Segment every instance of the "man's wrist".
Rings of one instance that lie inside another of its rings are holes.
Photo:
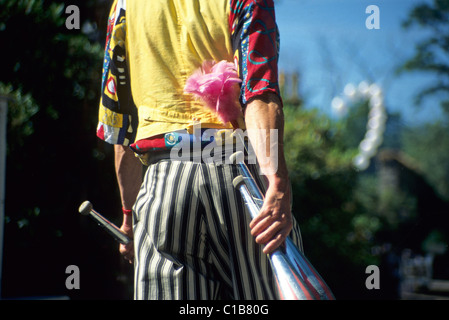
[[[268,185],[267,187],[269,188],[273,191],[277,193],[281,192],[279,193],[285,194],[289,192],[290,186],[290,181],[288,175],[281,175],[276,174],[272,175],[268,175],[264,176],[267,178]]]
[[[132,209],[125,209],[125,207],[122,207],[122,211],[125,216],[132,216]]]
[[[130,209],[126,209],[123,207],[122,206],[123,218],[123,226],[125,226],[132,227],[133,223],[133,219],[132,210]]]

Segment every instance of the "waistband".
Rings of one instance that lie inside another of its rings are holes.
[[[198,150],[189,150],[181,148],[173,148],[169,150],[159,151],[148,153],[147,161],[149,165],[157,162],[161,160],[184,161],[199,163],[219,165],[224,164],[231,164],[230,158],[232,154],[238,151],[246,152],[244,148],[240,148],[236,145],[234,145],[230,148],[225,148],[221,146],[217,146],[211,147],[210,145],[205,147]]]
[[[166,133],[140,140],[130,145],[131,149],[138,154],[142,154],[150,151],[165,150],[170,149],[183,143],[189,143],[201,142],[201,144],[207,144],[213,141],[223,144],[227,140],[232,139],[231,134],[232,136],[233,129],[212,129],[205,128],[199,129],[193,133],[190,133],[185,130]]]
[[[196,131],[192,134],[185,131],[176,132],[172,132],[142,140],[138,141],[130,146],[134,151],[144,165],[150,165],[160,160],[167,159],[182,161],[189,161],[205,163],[213,163],[217,164],[222,163],[230,163],[229,158],[234,152],[241,151],[247,156],[245,139],[241,139],[233,135],[233,130],[227,129],[202,129]]]

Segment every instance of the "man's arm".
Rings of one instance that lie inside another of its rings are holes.
[[[114,145],[115,159],[115,169],[120,192],[122,204],[123,208],[127,210],[131,209],[137,197],[142,181],[142,165],[138,158],[136,158],[132,150],[128,147],[120,145]],[[133,228],[132,215],[125,215],[124,213],[122,225],[120,229],[132,238],[133,236]],[[133,246],[132,243],[127,245],[120,245],[120,253],[131,263],[133,259]]]
[[[292,228],[291,199],[291,193],[287,167],[284,156],[283,140],[284,128],[284,117],[280,98],[275,93],[268,93],[250,101],[247,105],[245,113],[245,120],[249,139],[256,155],[257,159],[268,159],[268,161],[259,161],[260,166],[262,173],[268,178],[268,186],[263,206],[259,214],[251,223],[252,235],[256,237],[256,242],[265,245],[264,252],[271,253],[283,243],[290,232]],[[277,130],[277,140],[272,141],[270,128]],[[277,148],[277,152],[273,152],[273,148]]]
[[[283,131],[284,121],[278,80],[279,34],[276,22],[274,0],[232,0],[229,21],[233,50],[238,52],[239,71],[242,80],[241,93],[241,102],[246,106],[245,119],[248,136],[261,166],[262,171],[268,179],[269,184],[261,212],[251,223],[252,233],[256,238],[256,242],[266,245],[264,249],[266,253],[271,252],[282,244],[292,228],[292,219],[290,209],[290,202],[291,196],[287,168],[285,163],[283,145]],[[277,152],[270,154],[270,160],[265,163],[266,153],[265,146],[269,149],[271,137],[270,129],[277,129],[277,140],[274,147]],[[262,150],[257,146],[262,146]]]

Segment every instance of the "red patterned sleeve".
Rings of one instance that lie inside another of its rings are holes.
[[[252,98],[267,92],[272,92],[277,93],[280,97],[278,78],[279,40],[279,31],[276,23],[274,3],[273,0],[230,0],[230,8],[229,23],[231,30],[231,35],[235,61],[238,67],[239,76],[242,80],[241,95],[241,101],[244,105]]]

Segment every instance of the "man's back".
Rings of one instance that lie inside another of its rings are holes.
[[[128,1],[126,5],[126,45],[132,92],[134,102],[139,110],[140,126],[137,139],[160,133],[151,128],[155,122],[166,122],[165,131],[171,123],[190,123],[194,120],[199,120],[203,123],[220,123],[215,114],[203,107],[199,101],[184,93],[184,87],[187,80],[202,63],[209,60],[216,61],[226,60],[233,61],[233,57],[229,24],[229,0],[158,0],[154,1],[143,0],[139,1]]]

